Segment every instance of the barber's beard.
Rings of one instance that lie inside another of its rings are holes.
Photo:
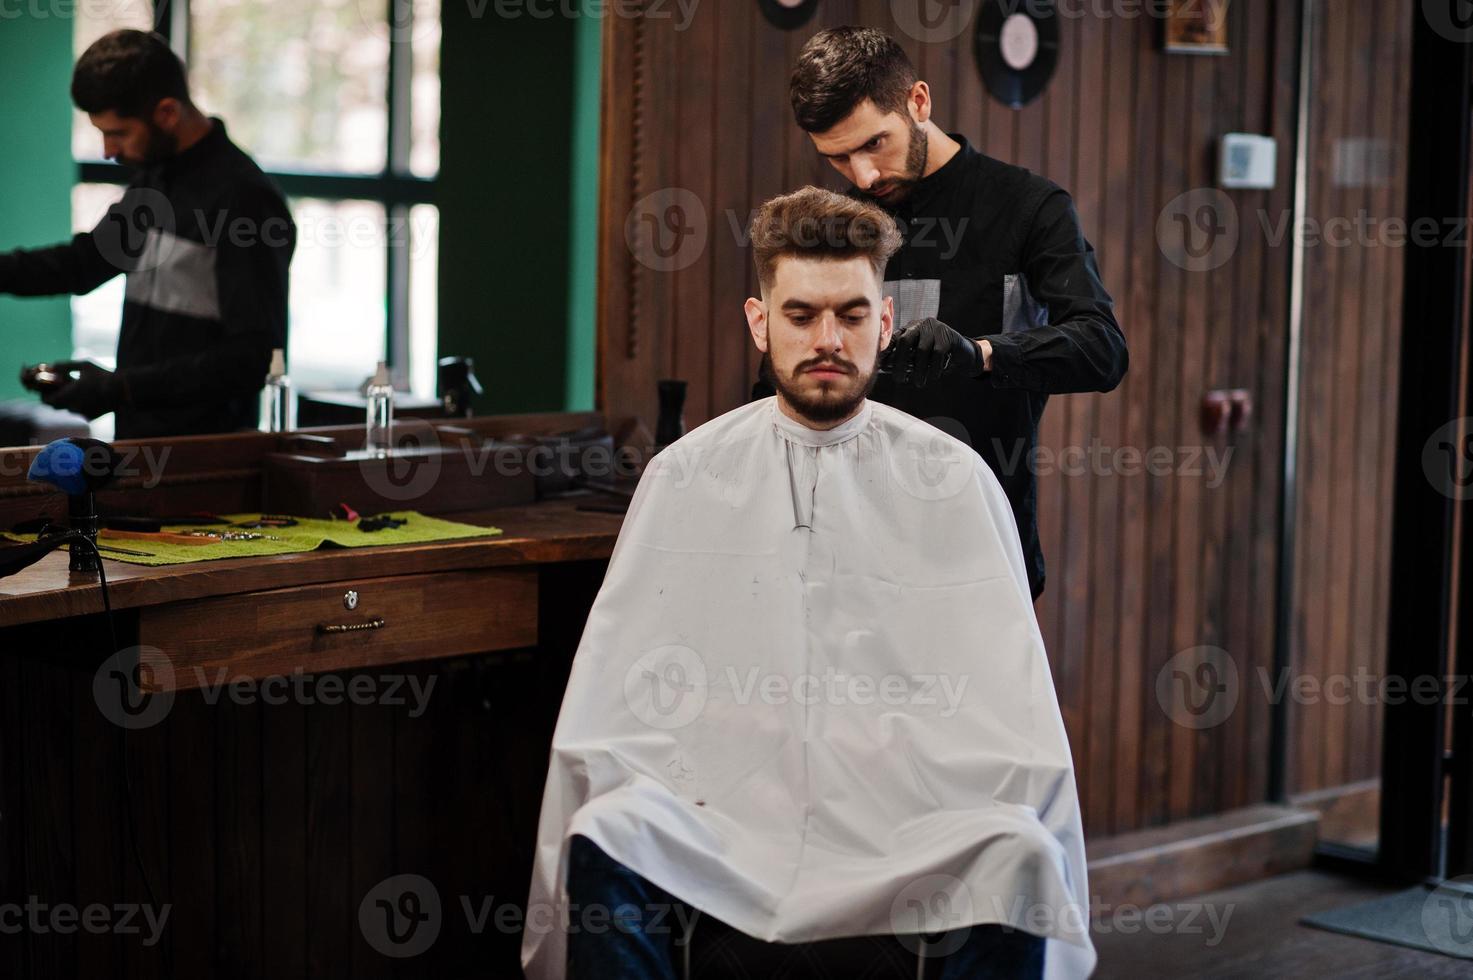
[[[894,178],[881,182],[885,188],[894,188],[894,193],[884,196],[869,194],[864,195],[883,206],[892,207],[909,197],[924,176],[928,155],[929,138],[926,129],[912,121],[910,131],[904,177]]]
[[[818,390],[804,389],[804,372],[817,366],[820,362],[812,360],[802,362],[788,377],[781,376],[773,366],[770,352],[764,353],[760,368],[760,376],[771,384],[785,401],[799,416],[814,424],[826,424],[842,421],[852,414],[872,392],[878,380],[880,345],[877,340],[876,356],[869,374],[860,375],[850,361],[833,362],[851,372],[840,379],[827,382]]]
[[[176,155],[178,151],[178,137],[168,133],[149,121],[148,126],[148,145],[142,159],[137,161],[130,161],[135,167],[146,168],[153,167]]]

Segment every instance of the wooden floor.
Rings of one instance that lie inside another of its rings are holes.
[[[1133,922],[1125,913],[1106,914],[1093,933],[1100,960],[1095,980],[1157,978],[1356,978],[1463,978],[1473,977],[1473,965],[1464,960],[1333,933],[1299,924],[1300,917],[1317,911],[1356,904],[1399,890],[1324,871],[1306,869],[1164,905],[1154,929],[1147,928],[1139,914]]]

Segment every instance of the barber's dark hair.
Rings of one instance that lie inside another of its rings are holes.
[[[72,99],[77,108],[88,113],[116,112],[119,116],[147,119],[161,100],[171,97],[190,104],[185,66],[160,35],[136,30],[118,30],[105,35],[87,48],[75,66],[71,87]]]
[[[853,26],[843,26],[820,32],[810,39],[801,50],[790,80],[790,97],[797,124],[804,132],[821,133],[838,124],[866,99],[872,100],[883,113],[904,112],[908,95],[918,79],[911,61],[895,39],[878,29]]]
[[[751,222],[750,235],[758,278],[763,289],[770,289],[775,279],[777,262],[784,257],[835,259],[862,257],[868,259],[876,276],[882,278],[888,262],[903,242],[894,219],[875,205],[813,186],[806,186],[800,190],[774,198],[761,205]]]

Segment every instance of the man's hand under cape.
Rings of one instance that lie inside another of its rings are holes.
[[[934,317],[913,321],[895,334],[889,347],[884,354],[884,363],[899,385],[908,384],[920,388],[945,376],[977,377],[982,374],[985,366],[982,353],[976,341],[966,337]]]

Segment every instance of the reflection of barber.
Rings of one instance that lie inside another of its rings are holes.
[[[943,426],[953,435],[967,438],[1000,480],[1017,519],[1031,591],[1036,599],[1044,587],[1044,563],[1037,530],[1036,480],[1031,468],[1040,420],[1049,394],[1113,390],[1129,364],[1126,344],[1069,195],[1054,182],[976,152],[961,135],[947,135],[932,120],[931,94],[900,46],[882,31],[846,26],[818,34],[804,46],[793,73],[791,93],[796,120],[822,155],[854,185],[851,192],[876,202],[896,218],[906,242],[886,268],[885,292],[894,299],[897,329],[886,367],[871,397],[924,419],[959,423]]]
[[[204,116],[189,98],[184,66],[159,35],[119,30],[92,44],[77,63],[72,82],[72,99],[102,133],[105,156],[139,169],[120,202],[112,207],[95,229],[59,246],[0,254],[0,291],[27,296],[88,293],[123,271],[128,277],[115,373],[83,361],[56,365],[77,377],[43,395],[48,404],[93,418],[115,411],[117,438],[220,432],[256,426],[257,400],[273,348],[286,346],[289,265],[297,234],[282,196],[252,160],[229,140],[223,122]]]

